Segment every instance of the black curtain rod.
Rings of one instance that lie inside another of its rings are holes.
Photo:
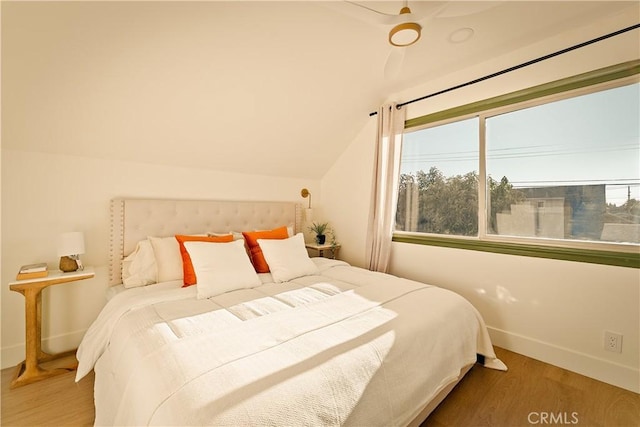
[[[572,46],[537,58],[520,64],[465,83],[461,84],[424,96],[401,103],[397,104],[397,108],[400,108],[409,104],[420,101],[448,92],[471,85],[499,76],[551,58],[601,41],[627,32],[639,28],[640,24],[636,24],[605,35]],[[378,111],[369,113],[369,116],[373,116],[378,114]]]

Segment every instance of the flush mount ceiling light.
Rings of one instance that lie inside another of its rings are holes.
[[[448,38],[449,42],[456,44],[463,43],[467,41],[472,38],[474,34],[474,30],[471,28],[465,27],[467,28],[461,28],[451,33]]]
[[[417,42],[421,35],[421,31],[422,27],[416,22],[404,22],[399,24],[398,24],[391,29],[389,33],[389,43],[394,46],[399,47],[407,47]],[[400,16],[407,14],[411,15],[411,11],[408,6],[404,6],[400,11]]]

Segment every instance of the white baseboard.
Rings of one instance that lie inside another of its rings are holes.
[[[640,393],[640,370],[636,369],[572,350],[495,328],[488,327],[489,334],[494,345],[550,364],[636,393]]]
[[[42,347],[43,351],[53,353],[58,353],[71,350],[78,347],[79,344],[87,329],[83,330],[77,331],[46,338],[42,340]],[[1,369],[3,369],[18,365],[20,363],[25,360],[25,343],[21,343],[16,345],[6,347],[2,347],[1,351],[0,364]]]

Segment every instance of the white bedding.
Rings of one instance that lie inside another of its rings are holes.
[[[485,356],[487,366],[506,369],[495,355],[482,318],[466,300],[453,292],[416,282],[349,266],[342,261],[314,258],[321,275],[303,277],[284,283],[274,283],[269,274],[261,274],[262,285],[256,288],[239,290],[202,300],[196,299],[196,287],[181,288],[179,283],[163,285],[155,292],[152,287],[130,289],[113,296],[85,336],[77,352],[79,362],[77,381],[95,368],[96,425],[386,425],[407,425],[440,390],[458,378],[463,367],[476,361],[476,352]]]

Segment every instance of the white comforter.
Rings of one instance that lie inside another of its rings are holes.
[[[405,425],[442,389],[458,377],[461,368],[474,362],[478,353],[483,354],[492,366],[501,369],[505,366],[496,359],[482,318],[466,300],[452,292],[412,281],[348,266],[342,262],[317,258],[321,275],[304,277],[282,284],[271,283],[270,275],[261,275],[264,284],[257,288],[231,292],[206,300],[196,300],[194,287],[180,288],[178,284],[154,292],[144,288],[131,289],[112,298],[86,334],[78,350],[78,380],[95,368],[96,425],[224,425],[228,426],[269,425]]]

